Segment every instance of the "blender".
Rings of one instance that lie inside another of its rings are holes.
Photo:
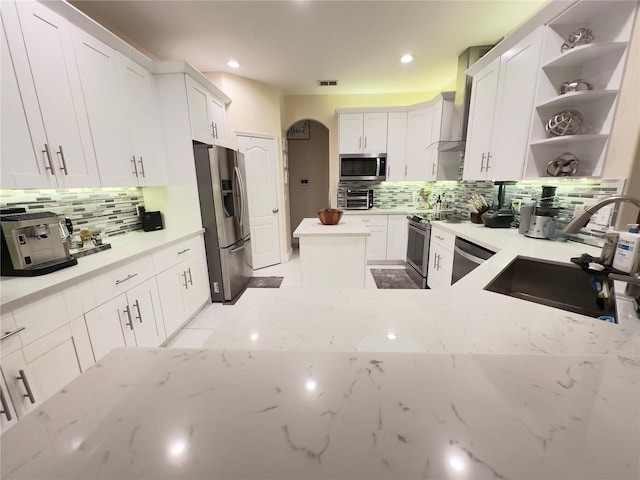
[[[551,239],[555,237],[555,224],[560,208],[555,205],[555,198],[556,186],[542,186],[542,195],[539,202],[535,202],[534,210],[531,216],[528,229],[524,236],[532,238],[547,239]]]

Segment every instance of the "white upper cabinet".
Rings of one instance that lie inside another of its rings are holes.
[[[427,181],[432,175],[432,165],[429,161],[427,149],[431,142],[431,134],[433,126],[433,106],[426,107],[408,112],[407,131],[406,164],[406,175],[405,180],[410,181]]]
[[[125,125],[129,134],[129,161],[140,186],[167,185],[167,176],[165,158],[161,147],[160,128],[158,121],[158,114],[154,100],[153,82],[151,73],[146,69],[127,57],[118,53],[122,91],[125,108]]]
[[[387,144],[387,181],[404,181],[406,176],[405,154],[406,150],[407,120],[407,112],[389,112],[388,117]]]
[[[46,141],[42,121],[37,112],[38,125],[33,126],[34,136],[32,136],[21,100],[21,96],[6,38],[4,29],[1,24],[0,40],[2,49],[0,53],[1,69],[0,73],[1,99],[0,105],[1,119],[0,188],[45,188],[57,185],[55,177],[49,169],[49,162],[44,153]]]
[[[473,80],[469,124],[463,178],[467,180],[516,180],[521,178],[525,158],[528,146],[528,137],[541,52],[544,27],[539,27],[512,48],[475,75]]]
[[[118,61],[116,51],[76,27],[71,26],[72,35],[88,118],[102,186],[106,187],[129,186],[138,184],[132,156],[128,154],[126,132],[123,125],[124,117],[122,98],[118,74]]]
[[[570,152],[578,161],[574,176],[600,177],[603,168],[627,55],[628,46],[638,3],[629,1],[584,1],[578,3],[552,21],[545,30],[542,63],[538,78],[533,115],[530,131],[530,142],[524,174],[526,178],[550,177],[558,163],[552,163],[560,156]],[[552,116],[567,110],[579,111],[584,120],[578,134],[550,137],[544,127]],[[590,43],[563,49],[563,45],[572,33],[582,28],[590,29],[594,38]],[[570,90],[563,93],[562,85],[576,80],[584,81],[576,91]],[[567,166],[567,172],[574,170]],[[592,89],[586,88],[587,83]]]
[[[387,124],[388,120],[386,112],[378,112],[374,113],[347,113],[339,114],[339,154],[372,153],[387,153]]]
[[[225,108],[223,103],[218,101],[212,93],[202,85],[186,74],[185,78],[189,110],[189,114],[193,139],[208,144],[225,144]]]
[[[34,86],[39,112],[34,110],[33,99],[23,100],[29,126],[34,126],[33,137],[39,121],[43,122],[46,133],[46,141],[38,140],[36,151],[42,149],[46,167],[55,174],[57,186],[72,187],[99,186],[99,177],[83,100],[79,76],[75,60],[68,22],[38,2],[16,2],[23,37],[12,19],[6,22],[13,25],[7,33],[19,87],[24,95],[30,96],[28,90]],[[3,16],[12,14],[13,3],[3,8]],[[28,59],[20,58],[22,37]],[[41,114],[41,121],[36,117]]]

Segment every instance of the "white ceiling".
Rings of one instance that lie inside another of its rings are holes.
[[[343,1],[320,1],[300,0],[278,1],[227,1],[78,0],[69,2],[144,52],[160,60],[186,60],[202,72],[225,71],[280,88],[286,94],[339,94],[438,91],[450,88],[456,77],[458,55],[468,46],[495,43],[541,7],[547,0]],[[338,87],[317,87],[317,80],[339,80]],[[405,53],[415,54],[414,63],[402,65],[398,59]],[[234,70],[226,65],[229,59],[237,59],[242,67]]]

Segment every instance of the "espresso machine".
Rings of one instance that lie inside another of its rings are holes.
[[[540,199],[536,204],[530,218],[528,229],[524,235],[531,238],[548,239],[553,239],[555,236],[555,222],[560,208],[555,205],[555,194],[557,187],[553,186],[542,186],[542,195]]]
[[[25,208],[4,210],[0,213],[1,241],[1,275],[6,276],[36,276],[50,273],[77,264],[77,259],[70,256],[69,249],[69,233],[65,223],[56,213],[48,212],[26,213]]]

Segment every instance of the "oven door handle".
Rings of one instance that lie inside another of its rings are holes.
[[[427,236],[430,236],[430,228],[424,229],[417,227],[414,225],[410,223],[409,222],[408,227],[409,229],[414,231],[419,234]]]
[[[463,250],[458,246],[454,246],[454,253],[459,255],[465,259],[469,261],[478,265],[479,265],[483,264],[486,260],[479,257],[477,257]]]

